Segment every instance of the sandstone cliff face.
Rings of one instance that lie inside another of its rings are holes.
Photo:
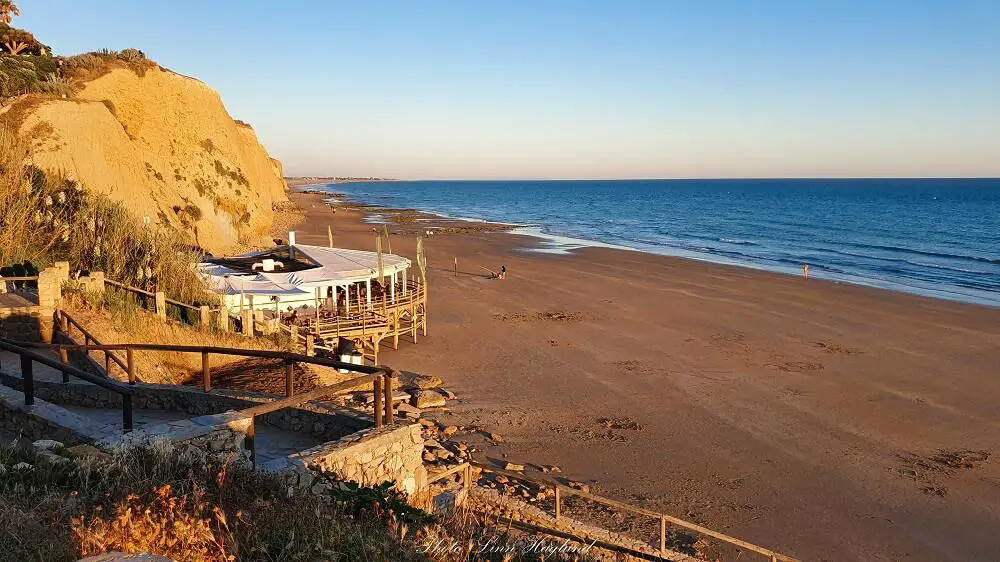
[[[125,203],[139,218],[148,217],[149,224],[169,224],[190,234],[191,241],[216,254],[239,246],[266,243],[272,218],[272,202],[287,199],[280,163],[270,158],[250,126],[233,120],[225,109],[218,94],[200,81],[154,67],[140,76],[129,69],[116,69],[85,84],[73,99],[48,100],[33,108],[22,121],[22,131],[42,132],[36,137],[33,159],[40,167],[71,172],[87,189],[102,192]]]

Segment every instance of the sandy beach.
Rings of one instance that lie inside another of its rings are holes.
[[[584,249],[565,256],[528,252],[539,240],[469,223],[448,223],[444,232],[425,240],[429,266],[429,336],[414,344],[403,338],[397,351],[386,347],[381,361],[399,369],[437,375],[460,397],[438,420],[483,428],[504,436],[498,446],[478,441],[482,457],[558,465],[573,479],[592,482],[599,493],[673,514],[805,560],[994,560],[1000,554],[1000,344],[1000,310],[862,287],[622,250]],[[319,194],[292,193],[305,218],[295,226],[299,243],[325,245],[330,224],[338,247],[374,249],[372,225],[363,223],[365,209],[328,207]],[[389,225],[392,252],[414,258],[416,233],[437,223],[411,214]],[[503,263],[509,272],[505,280],[489,279],[483,267],[497,271]]]

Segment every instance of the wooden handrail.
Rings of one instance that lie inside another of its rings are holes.
[[[110,279],[105,279],[105,284],[106,284],[131,292],[143,295],[151,298],[155,298],[155,293],[147,291],[137,288],[129,286],[123,283],[118,282]]]
[[[64,364],[59,360],[31,351],[23,346],[5,339],[0,339],[0,349],[16,353],[21,357],[22,379],[24,385],[25,405],[33,405],[33,376],[31,366],[31,361],[40,363],[68,375],[74,376],[98,386],[117,393],[122,396],[123,426],[124,431],[131,431],[133,427],[132,399],[133,391],[130,387],[103,377],[97,376],[72,366]]]
[[[37,276],[21,276],[7,277],[0,275],[0,282],[13,281],[36,281],[40,278]]]
[[[173,299],[165,298],[165,303],[173,305],[182,308],[188,309],[196,312],[200,312],[200,307],[185,303],[174,300]]]
[[[519,473],[497,468],[493,466],[469,460],[469,464],[483,470],[515,479],[529,482],[538,486],[545,486],[553,488],[562,494],[574,495],[612,507],[651,517],[719,540],[734,546],[769,557],[771,561],[798,562],[798,560],[757,545],[745,541],[669,515],[635,506],[622,502],[573,488],[551,481],[538,479]],[[557,505],[557,514],[559,509]]]
[[[85,342],[90,341],[100,346],[100,341],[82,326],[82,325],[63,310],[56,310],[56,319],[61,318],[65,320],[67,327],[72,326],[76,327],[85,338]],[[110,351],[106,351],[107,359],[114,362],[125,372],[129,372],[127,364],[118,356]],[[65,349],[70,349],[73,344],[61,346]],[[66,336],[69,337],[71,336],[67,328]],[[107,372],[107,365],[105,369]]]
[[[244,349],[207,346],[196,346],[161,344],[150,344],[138,343],[87,345],[75,344],[50,344],[31,342],[21,342],[11,341],[16,345],[29,348],[60,348],[86,350],[109,350],[116,351],[132,349],[136,350],[205,353],[251,357],[289,360],[304,363],[308,363],[369,374],[383,373],[385,370],[381,367],[352,364],[330,359],[288,352],[266,350]]]

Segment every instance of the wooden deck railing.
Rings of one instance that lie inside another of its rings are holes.
[[[557,523],[562,517],[562,500],[564,496],[573,495],[622,511],[646,516],[658,521],[660,529],[659,540],[659,550],[661,557],[668,555],[666,540],[668,525],[672,525],[710,537],[734,547],[766,557],[771,562],[800,562],[793,558],[774,551],[675,517],[580,490],[551,481],[539,479],[516,472],[509,471],[474,461],[469,461],[451,467],[443,472],[428,476],[427,484],[433,483],[461,472],[463,480],[469,486],[475,484],[472,477],[472,467],[513,479],[528,482],[536,486],[552,488],[554,492],[554,517]],[[633,554],[644,555],[642,551],[633,551]],[[619,548],[630,550],[626,547],[615,545]]]

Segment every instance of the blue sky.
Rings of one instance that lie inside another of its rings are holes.
[[[803,177],[832,176],[1000,176],[1000,2],[957,2],[649,1],[285,1],[20,0],[22,15],[14,24],[29,29],[61,55],[105,48],[138,47],[164,66],[205,81],[220,92],[232,116],[252,123],[265,147],[285,164],[286,174],[443,178]]]

